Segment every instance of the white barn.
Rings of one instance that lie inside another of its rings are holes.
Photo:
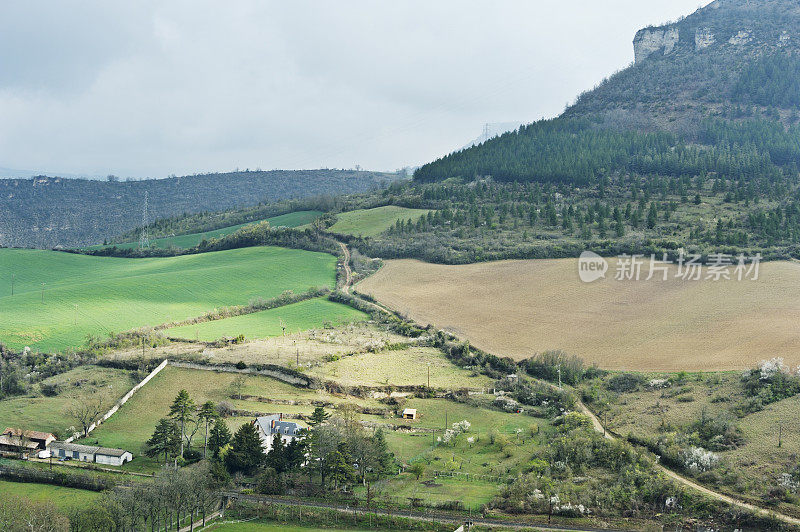
[[[82,445],[73,443],[59,442],[52,442],[49,447],[50,452],[53,458],[62,459],[68,459],[101,464],[119,466],[131,461],[133,457],[131,453],[122,449],[107,448],[103,447]]]

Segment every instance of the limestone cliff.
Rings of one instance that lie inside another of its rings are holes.
[[[635,60],[637,65],[649,58],[667,55],[681,51],[689,53],[717,49],[724,52],[728,49],[736,54],[745,51],[759,52],[768,49],[796,45],[800,39],[800,3],[796,0],[717,0],[678,22],[656,27],[649,27],[638,31],[633,41]]]

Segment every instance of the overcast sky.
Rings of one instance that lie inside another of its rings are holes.
[[[633,61],[632,39],[637,29],[687,15],[709,0],[529,0],[459,1],[437,0],[291,1],[247,0],[221,1],[26,1],[0,4],[0,167],[65,173],[151,177],[246,168],[254,169],[338,167],[389,170],[420,164],[456,149],[478,136],[485,122],[531,121],[556,115],[578,94]]]

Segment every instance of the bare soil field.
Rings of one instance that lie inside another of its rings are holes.
[[[520,359],[548,349],[563,349],[605,369],[655,371],[698,371],[748,369],[762,360],[780,356],[790,365],[800,365],[800,264],[789,262],[762,263],[757,280],[708,280],[692,281],[675,278],[676,266],[670,267],[668,280],[661,280],[660,273],[647,282],[647,260],[640,281],[615,281],[616,263],[612,258],[605,278],[585,284],[578,277],[578,259],[504,261],[458,266],[430,264],[415,260],[388,260],[379,272],[355,286],[359,292],[372,295],[384,304],[424,324],[429,323],[449,331],[496,355]]]

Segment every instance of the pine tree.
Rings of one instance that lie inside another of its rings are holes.
[[[186,423],[191,420],[194,413],[194,402],[190,397],[187,391],[183,388],[176,397],[171,406],[169,414],[174,421],[179,424],[181,437],[182,436],[180,448],[180,456],[183,457],[185,446],[184,440],[186,436]]]
[[[384,433],[382,428],[379,428],[372,437],[375,453],[377,467],[376,473],[380,476],[389,475],[395,472],[395,458],[393,453],[388,450],[388,446],[386,442]]]
[[[244,423],[236,432],[233,437],[231,444],[231,448],[225,456],[225,463],[228,470],[232,473],[240,472],[247,475],[251,475],[255,473],[256,469],[263,465],[265,457],[257,430],[252,423]]]
[[[198,415],[198,419],[204,422],[204,442],[203,457],[206,457],[208,445],[209,429],[211,422],[218,417],[214,402],[208,401],[199,408]]]
[[[158,423],[153,434],[150,439],[146,441],[147,449],[145,453],[148,457],[155,458],[164,453],[164,463],[167,463],[170,455],[175,455],[179,451],[181,438],[177,425],[169,419],[161,418]]]
[[[219,458],[220,451],[227,445],[230,443],[232,436],[227,426],[223,420],[219,418],[217,418],[214,425],[211,430],[208,442],[208,446],[212,453],[212,457],[216,459]]]
[[[284,445],[282,438],[280,434],[275,434],[273,438],[272,446],[269,452],[266,454],[265,465],[272,468],[279,474],[287,470],[287,457],[286,448]]]
[[[316,406],[308,422],[311,427],[315,427],[319,425],[324,423],[330,416],[330,414],[326,413],[323,406]]]

